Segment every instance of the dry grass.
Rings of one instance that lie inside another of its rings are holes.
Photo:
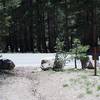
[[[18,68],[11,72],[0,72],[0,100],[27,100],[28,97],[28,100],[100,100],[100,69],[98,69],[98,76],[94,76],[94,70],[85,70],[77,69],[71,68],[73,69],[67,69],[63,71],[57,72],[51,70],[47,71],[37,71],[33,69],[22,68]],[[12,87],[14,88],[11,88]]]
[[[92,69],[93,70],[89,70],[85,69],[87,70],[76,69],[72,68],[73,69],[67,69],[62,72],[54,72],[52,71],[40,72],[38,77],[40,82],[38,86],[38,91],[40,91],[40,94],[44,96],[45,96],[46,100],[99,100],[100,98],[100,71],[98,68],[98,76],[94,76],[94,70]]]

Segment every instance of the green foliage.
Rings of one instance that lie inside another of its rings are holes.
[[[87,44],[86,46],[82,45],[79,39],[74,39],[73,43],[73,47],[74,48],[70,49],[70,54],[71,54],[73,58],[80,59],[87,59],[87,51],[89,48],[89,46]]]
[[[56,46],[58,46],[56,50],[62,52],[63,50],[63,44],[65,43],[66,50],[70,50],[68,49],[71,48],[71,37],[73,37],[77,35],[77,37],[82,38],[84,38],[85,42],[83,43],[87,44],[87,43],[91,44],[92,38],[91,38],[90,42],[87,42],[88,38],[88,33],[91,33],[92,22],[93,14],[92,14],[94,10],[93,7],[94,2],[95,0],[49,0],[0,0],[0,32],[1,36],[2,34],[6,36],[5,34],[10,35],[9,40],[11,41],[13,41],[8,44],[11,46],[13,45],[12,51],[16,50],[16,53],[20,47],[20,52],[30,52],[37,50],[37,52],[54,52],[54,48],[56,39],[60,34],[62,39],[63,36],[64,43],[60,41],[60,43]],[[99,2],[97,7],[97,11],[96,14],[98,15],[96,19],[98,20],[100,15],[99,13],[100,11],[100,2]],[[98,21],[96,22],[98,23],[97,26],[99,27],[100,22]],[[99,38],[99,32],[97,32],[98,34]],[[78,35],[76,34],[77,32],[78,34]],[[17,43],[18,47],[16,45]],[[89,23],[91,24],[86,24]],[[12,38],[14,37],[15,39]],[[16,40],[16,43],[13,42],[15,42]],[[21,43],[21,47],[20,45]]]
[[[66,84],[63,84],[63,87],[68,87],[70,85]]]
[[[86,89],[86,93],[88,94],[92,94],[92,90],[88,87]]]
[[[80,40],[76,38],[75,40],[74,38],[73,44],[73,48],[69,50],[71,51],[69,53],[71,54],[71,58],[74,58],[75,60],[75,68],[77,68],[77,64],[76,60],[79,59],[81,62],[82,68],[83,70],[86,66],[87,60],[88,62],[89,58],[87,55],[87,51],[89,48],[89,47],[87,44],[86,46],[82,45]]]
[[[0,0],[0,49],[4,50],[6,47],[7,42],[6,44],[7,40],[8,36],[9,38],[11,24],[12,20],[12,15],[11,17],[12,11],[11,13],[12,9],[18,8],[16,7],[20,7],[19,6],[21,2],[21,0]]]
[[[65,57],[64,59],[63,56],[61,58],[61,53],[56,53],[55,59],[53,67],[53,70],[58,71],[62,71],[64,66],[65,61]]]
[[[7,7],[11,7],[14,8],[19,7],[22,0],[8,0],[7,5]]]
[[[97,91],[100,91],[100,85],[97,86]]]
[[[58,39],[57,37],[56,42],[55,51],[58,52],[63,52],[64,45],[64,41],[60,41],[59,37]]]
[[[57,37],[56,42],[55,50],[59,58],[65,60],[67,56],[67,52],[65,51],[64,50],[64,41],[62,41],[58,38]]]
[[[64,49],[64,42],[62,40],[61,42],[59,38],[57,38],[56,42],[55,51],[56,49],[56,54],[54,64],[53,69],[57,71],[61,71],[63,68],[65,64],[66,60],[67,54],[64,50],[63,47]]]
[[[19,3],[20,5],[21,0],[0,0],[0,35],[8,35],[9,31],[10,24],[11,20],[11,14],[10,16],[11,12],[10,13],[11,10],[12,9],[18,7]]]

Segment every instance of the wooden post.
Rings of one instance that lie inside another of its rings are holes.
[[[97,61],[96,57],[97,59],[96,47],[94,47],[94,74],[96,77],[97,73],[97,62],[96,59]]]
[[[94,74],[96,77],[97,73],[97,52],[96,48],[97,44],[97,40],[95,39],[97,39],[96,30],[96,1],[93,0],[94,5],[93,8],[93,34],[94,46]]]

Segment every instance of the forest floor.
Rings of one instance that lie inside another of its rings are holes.
[[[29,68],[19,67],[18,69],[18,67],[11,71],[12,72],[6,71],[0,71],[0,100],[100,100],[100,69],[98,69],[98,76],[93,76],[94,72],[94,70],[85,70],[77,69],[77,70],[73,68],[71,69],[67,69],[61,72],[55,72],[51,70],[47,71],[37,71],[37,69],[34,69],[30,67]]]

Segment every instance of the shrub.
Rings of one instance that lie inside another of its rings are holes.
[[[70,49],[70,53],[72,56],[71,57],[75,59],[75,68],[77,68],[76,59],[79,59],[81,62],[82,68],[83,70],[86,66],[86,64],[89,59],[89,57],[87,55],[87,51],[89,48],[89,46],[87,45],[83,46],[85,45],[82,45],[79,39],[74,39],[73,43],[73,47],[74,48]]]
[[[63,69],[64,65],[64,59],[60,57],[61,54],[56,53],[55,59],[53,67],[53,70],[57,71],[61,71]]]
[[[53,70],[58,71],[59,71],[63,70],[66,60],[67,55],[65,51],[63,50],[64,46],[64,42],[62,41],[58,38],[57,37],[55,49],[56,51],[55,62],[54,60]]]

